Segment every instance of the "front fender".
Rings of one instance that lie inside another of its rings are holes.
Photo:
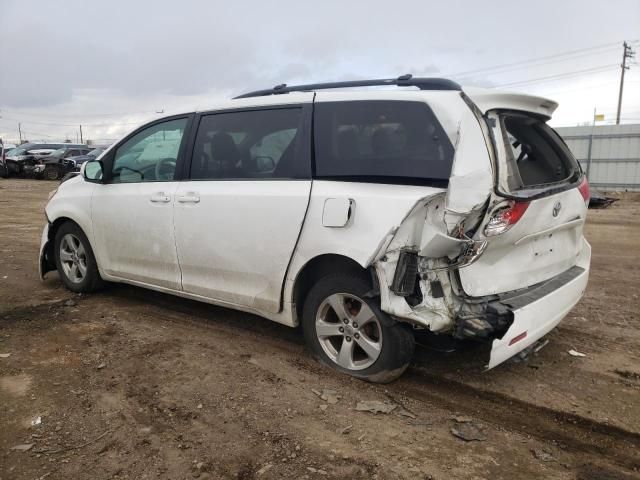
[[[41,240],[39,270],[42,279],[48,271],[55,269],[55,263],[53,259],[52,243],[54,234],[54,227],[64,220],[74,221],[83,231],[91,244],[95,245],[91,216],[91,200],[94,184],[84,182],[82,178],[77,176],[60,184],[56,192],[45,207],[45,212],[48,222],[43,232]]]

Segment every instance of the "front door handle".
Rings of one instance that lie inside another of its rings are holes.
[[[163,192],[157,192],[150,197],[150,201],[154,203],[167,203],[171,201],[171,197]]]
[[[197,193],[191,192],[187,193],[187,194],[180,196],[177,197],[178,202],[183,203],[199,203],[200,201],[200,197]]]

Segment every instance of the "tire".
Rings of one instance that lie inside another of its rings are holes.
[[[57,166],[53,165],[46,165],[42,174],[43,178],[47,180],[58,180],[60,175],[59,169]]]
[[[0,165],[0,177],[3,178],[8,178],[9,174],[9,170],[7,165],[5,163],[4,165]]]
[[[83,293],[96,291],[104,286],[104,282],[100,276],[94,255],[88,239],[79,226],[71,222],[67,222],[60,226],[55,235],[54,248],[57,271],[66,288],[77,293]]]
[[[302,318],[302,326],[307,345],[320,361],[336,370],[367,381],[378,383],[388,383],[395,380],[403,374],[412,359],[415,343],[413,334],[409,326],[394,320],[379,308],[379,299],[365,296],[371,289],[371,284],[365,275],[337,273],[322,277],[311,289],[304,302]]]

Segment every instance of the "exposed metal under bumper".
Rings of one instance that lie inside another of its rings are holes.
[[[482,306],[482,312],[468,312],[460,314],[456,320],[456,328],[454,336],[458,338],[468,338],[483,339],[494,338],[501,339],[513,322],[513,312],[523,308],[562,288],[584,273],[585,269],[579,266],[575,266],[546,281],[525,289],[491,297]]]

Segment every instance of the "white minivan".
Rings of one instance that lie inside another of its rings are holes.
[[[310,350],[327,365],[353,376],[375,382],[388,382],[400,376],[412,359],[415,331],[424,330],[457,338],[491,342],[489,369],[528,347],[556,326],[580,299],[587,284],[591,249],[582,234],[590,191],[584,173],[559,135],[546,124],[558,104],[540,97],[491,90],[465,89],[447,79],[414,78],[409,74],[398,78],[295,86],[280,85],[272,89],[249,93],[212,109],[167,117],[142,126],[83,167],[81,174],[61,184],[46,206],[47,225],[43,231],[40,258],[41,275],[56,269],[68,290],[89,293],[107,281],[122,282],[253,313],[295,328],[300,323]]]

